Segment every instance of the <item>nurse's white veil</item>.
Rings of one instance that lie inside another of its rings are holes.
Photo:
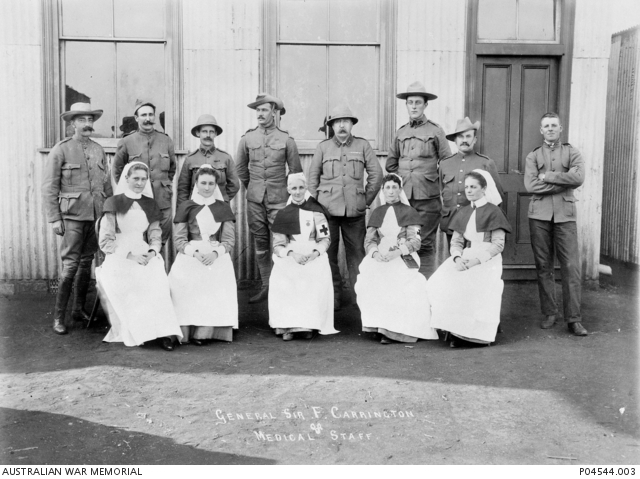
[[[398,175],[394,173],[388,173],[396,177],[400,180],[400,192],[399,196],[400,202],[406,205],[410,206],[408,199],[405,192],[403,188],[403,182],[402,178]],[[386,203],[386,199],[383,190],[385,182],[383,178],[383,183],[380,189],[379,197],[381,205],[383,205]],[[387,176],[389,175],[385,175],[385,177]]]
[[[149,169],[147,165],[138,161],[134,161],[126,164],[123,170],[116,188],[114,195],[122,194],[128,192],[131,196],[131,194],[135,195],[128,185],[127,181],[127,177],[132,166],[138,164],[144,166],[147,172],[147,175],[149,175]],[[150,179],[148,179],[142,192],[142,196],[143,195],[153,199],[153,192],[151,187],[151,183]]]
[[[213,195],[209,198],[205,198],[199,194],[197,188],[197,184],[195,184],[192,192],[191,199],[198,204],[203,205],[208,205],[212,204],[216,201],[225,201],[220,190],[219,185],[216,184],[216,188]],[[211,165],[207,164],[203,164],[198,168],[207,170],[216,171]]]
[[[497,206],[502,202],[502,200],[497,188],[494,180],[490,173],[485,170],[479,169],[472,170],[482,175],[485,179],[487,183],[487,187],[485,192],[485,196],[487,201]]]

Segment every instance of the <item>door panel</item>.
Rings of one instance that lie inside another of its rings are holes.
[[[506,198],[502,205],[514,231],[507,236],[503,259],[505,269],[533,270],[534,262],[530,242],[527,212],[530,198],[524,187],[523,175],[526,156],[543,141],[539,129],[540,118],[545,112],[558,110],[558,60],[553,57],[501,57],[478,56],[476,66],[475,97],[477,101],[472,107],[471,120],[481,119],[481,127],[478,133],[478,151],[490,157],[496,162]]]

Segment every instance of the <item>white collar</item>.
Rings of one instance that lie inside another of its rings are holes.
[[[210,205],[216,202],[216,200],[215,195],[209,196],[211,197],[206,198],[202,196],[196,191],[197,192],[194,192],[192,196],[192,200],[199,205]]]
[[[139,199],[143,196],[142,195],[141,193],[136,193],[129,189],[126,189],[124,193],[125,196],[131,199]]]
[[[488,202],[485,195],[482,198],[474,202],[472,201],[471,203],[475,208],[485,206]]]

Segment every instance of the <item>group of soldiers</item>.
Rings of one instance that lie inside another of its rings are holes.
[[[239,142],[235,163],[230,155],[215,146],[215,138],[224,132],[212,114],[206,114],[199,117],[191,133],[200,140],[199,148],[186,157],[177,182],[177,204],[189,199],[194,187],[195,172],[203,164],[212,165],[219,174],[218,185],[225,201],[230,202],[239,191],[241,181],[246,188],[247,220],[255,241],[255,255],[261,278],[261,290],[248,301],[254,303],[267,300],[272,262],[270,251],[271,227],[277,213],[288,202],[287,174],[303,172],[294,138],[277,126],[277,117],[286,113],[280,98],[261,92],[248,107],[255,110],[258,125],[244,134]],[[84,305],[91,274],[91,264],[98,247],[94,225],[101,215],[104,199],[112,194],[110,174],[103,148],[90,139],[94,123],[102,114],[102,110],[92,110],[88,103],[77,103],[61,116],[74,128],[74,135],[56,144],[49,154],[43,187],[46,214],[54,232],[63,237],[60,248],[63,266],[56,299],[53,329],[56,334],[66,334],[65,315],[74,281],[73,321],[89,320]],[[438,226],[451,239],[447,226],[456,210],[469,203],[464,194],[464,175],[475,169],[484,169],[492,175],[502,197],[503,192],[495,161],[475,151],[479,122],[472,123],[468,117],[458,121],[455,130],[449,134],[424,115],[428,102],[437,98],[416,81],[395,97],[406,102],[409,122],[399,128],[388,153],[385,169],[400,176],[409,202],[422,218],[420,258],[424,264],[433,259]],[[554,278],[554,250],[562,269],[565,320],[575,335],[588,334],[580,322],[580,272],[573,191],[584,181],[584,164],[579,152],[569,144],[560,142],[561,124],[557,114],[547,114],[542,119],[540,131],[545,142],[526,158],[525,187],[533,194],[529,212],[532,244],[536,263],[544,328],[552,327],[558,314]],[[334,310],[341,307],[342,280],[338,263],[339,239],[342,235],[352,292],[364,256],[365,214],[381,188],[383,171],[369,142],[350,133],[359,120],[346,105],[334,107],[326,121],[332,132],[327,139],[318,144],[307,175],[309,192],[327,209],[331,243],[327,252],[334,283]],[[119,141],[112,166],[114,178],[118,181],[125,165],[133,160],[148,164],[154,198],[162,213],[161,227],[163,246],[171,234],[173,182],[177,167],[174,145],[169,136],[154,129],[156,108],[151,101],[137,101],[133,115],[139,128]],[[448,141],[455,141],[458,151],[452,155]]]

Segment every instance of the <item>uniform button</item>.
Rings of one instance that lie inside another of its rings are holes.
[[[460,194],[462,193],[457,193],[458,196],[462,195]]]
[[[464,159],[460,160],[463,162],[466,160]]]
[[[551,168],[553,169],[550,171],[554,172],[555,170],[555,168]]]
[[[457,208],[459,208],[462,206],[458,204],[457,206],[456,204]]]
[[[461,184],[461,181],[457,182],[460,184]]]
[[[463,170],[460,170],[460,172],[463,172]]]

